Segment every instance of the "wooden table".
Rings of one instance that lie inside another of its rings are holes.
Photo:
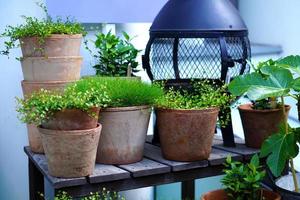
[[[221,139],[216,137],[213,145],[212,152],[208,160],[193,162],[178,162],[167,160],[162,157],[161,151],[159,146],[151,145],[149,137],[145,146],[144,156],[143,160],[137,163],[125,165],[108,165],[96,164],[95,169],[92,175],[86,177],[67,179],[54,177],[49,174],[45,155],[41,154],[36,154],[31,151],[29,147],[24,147],[24,151],[28,155],[29,165],[29,180],[30,200],[40,199],[38,193],[46,193],[50,199],[60,190],[65,191],[74,197],[80,197],[88,195],[91,192],[95,192],[100,190],[104,187],[112,191],[122,191],[177,182],[182,182],[182,199],[194,199],[195,187],[195,179],[221,175],[223,168],[223,164],[227,156],[231,155],[233,160],[248,161],[252,155],[259,151],[256,149],[247,148],[244,144],[237,144],[236,148],[228,147],[224,147]],[[43,189],[47,186],[47,190]]]

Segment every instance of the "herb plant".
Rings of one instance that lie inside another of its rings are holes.
[[[263,200],[261,186],[260,184],[265,176],[265,172],[259,164],[259,159],[258,155],[254,155],[251,160],[249,164],[244,164],[240,162],[236,162],[232,161],[231,157],[227,157],[225,165],[227,169],[224,170],[225,175],[221,181],[225,188],[227,195],[230,200]]]
[[[4,32],[0,36],[9,38],[10,39],[4,42],[5,49],[0,52],[0,54],[9,55],[10,50],[14,48],[18,48],[20,45],[17,40],[28,37],[38,37],[40,47],[44,43],[45,39],[53,34],[66,34],[70,35],[75,34],[80,34],[85,35],[86,33],[82,25],[71,19],[67,17],[65,20],[58,18],[53,19],[48,13],[47,9],[45,5],[41,3],[36,3],[46,13],[46,18],[39,19],[34,17],[22,16],[25,20],[24,24],[16,26],[7,26]],[[38,49],[36,50],[42,51],[42,49]]]
[[[92,117],[96,113],[90,113],[90,108],[95,107],[106,107],[110,100],[107,93],[105,88],[103,85],[96,89],[95,88],[79,87],[76,83],[69,86],[65,89],[64,93],[60,93],[53,91],[42,90],[36,93],[34,93],[26,99],[21,99],[17,98],[18,107],[17,108],[17,112],[19,112],[19,118],[22,122],[27,123],[31,123],[39,125],[43,122],[48,120],[54,113],[66,109],[79,109],[83,111],[87,111]]]
[[[157,99],[156,106],[160,108],[175,109],[187,109],[185,110],[193,109],[191,110],[198,109],[206,109],[212,107],[217,107],[221,110],[225,110],[230,108],[230,104],[234,99],[232,95],[227,94],[227,85],[219,86],[214,83],[210,84],[207,80],[202,82],[197,82],[193,84],[193,91],[191,92],[184,90],[175,90],[174,88],[170,88],[163,97]],[[228,114],[222,115],[224,116],[218,120],[223,127],[227,124],[230,118],[230,112],[225,112]]]
[[[133,73],[137,72],[138,63],[136,60],[139,50],[136,49],[131,42],[131,38],[127,33],[123,32],[124,40],[116,36],[110,32],[106,34],[100,33],[96,35],[97,39],[93,42],[97,52],[95,55],[86,45],[86,49],[88,49],[97,62],[93,67],[96,71],[96,75],[109,76],[113,76],[115,77],[131,75],[132,71]]]

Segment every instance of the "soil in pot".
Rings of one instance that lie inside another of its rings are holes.
[[[254,148],[261,148],[261,146],[265,139],[269,137],[271,135],[277,132],[278,132],[279,127],[280,123],[284,120],[282,109],[261,110],[257,110],[253,109],[251,104],[245,104],[238,107],[244,131],[245,139],[246,146]],[[286,109],[287,115],[290,109],[290,106],[287,105],[285,107]]]
[[[228,200],[226,192],[223,190],[214,190],[216,191],[211,191],[205,194],[201,197],[201,200]],[[271,191],[266,190],[263,190],[263,196],[265,199],[263,200],[281,200],[281,196],[276,193]]]
[[[178,161],[194,161],[206,159],[208,158],[210,153],[214,135],[219,109],[217,108],[208,108],[210,109],[196,110],[186,110],[164,109],[157,109],[157,119],[158,131],[163,155],[166,159]]]
[[[80,48],[81,44],[82,36],[81,34],[70,35],[64,34],[54,34],[44,39],[40,42],[38,37],[29,37],[20,39],[21,48],[23,57],[49,57],[70,56],[79,56],[80,54]]]
[[[99,121],[103,126],[102,132],[99,143],[96,162],[98,163],[111,164],[127,164],[136,162],[141,161],[143,157],[144,145],[146,138],[149,122],[151,112],[149,106],[136,106],[132,107],[108,108],[101,110],[100,114]]]
[[[295,190],[294,184],[293,182],[293,178],[291,174],[283,176],[281,178],[277,179],[275,183],[276,185],[276,189],[282,197],[283,200],[300,200],[300,193],[296,193]],[[300,177],[300,173],[297,174],[298,185],[300,185],[300,181],[299,183]]]
[[[93,170],[94,170],[97,148],[101,131],[101,126],[99,123],[96,128],[83,130],[70,130],[66,131],[60,130],[54,130],[39,128],[42,138],[43,145],[48,164],[49,174],[56,177],[68,178],[72,178],[86,176],[92,174]]]
[[[56,112],[50,119],[45,122],[42,123],[42,128],[54,130],[80,130],[91,129],[96,127],[98,122],[98,117],[100,109],[101,108],[92,108],[88,111],[84,111],[77,109],[65,109],[61,111]],[[93,114],[95,116],[92,116],[92,112]]]

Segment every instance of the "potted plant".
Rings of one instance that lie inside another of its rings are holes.
[[[229,107],[232,100],[232,96],[226,94],[226,84],[220,87],[207,81],[194,83],[193,90],[192,92],[184,91],[176,91],[172,88],[166,92],[164,96],[157,100],[156,105],[156,109],[158,130],[163,156],[167,159],[179,161],[193,161],[207,159],[210,153],[216,126],[219,109],[225,109]],[[223,126],[227,123],[230,116],[226,114],[223,119],[219,119],[222,126]]]
[[[289,64],[279,65],[266,65],[260,68],[260,72],[256,72],[240,77],[245,81],[236,88],[236,92],[241,95],[246,94],[251,100],[258,100],[276,96],[281,100],[281,104],[284,105],[284,99],[288,96],[297,99],[296,93],[300,91],[300,78],[294,78],[291,71],[297,69],[291,60]],[[299,190],[299,184],[294,166],[293,159],[297,156],[299,151],[300,133],[299,128],[290,128],[287,121],[288,116],[286,110],[281,106],[281,108],[284,118],[284,120],[280,127],[277,133],[270,136],[263,144],[261,150],[261,157],[267,157],[267,164],[273,174],[277,177],[281,175],[287,162],[289,162],[292,172],[291,179],[293,182],[293,188],[288,188],[292,191],[288,191],[287,188],[278,188],[281,194],[284,199],[300,199]],[[290,185],[286,183],[285,185]]]
[[[225,175],[221,181],[224,187],[224,189],[217,190],[213,191],[207,193],[202,196],[202,200],[279,200],[282,198],[278,194],[268,190],[262,189],[261,184],[262,181],[265,176],[265,172],[259,164],[259,159],[258,155],[254,155],[249,164],[244,164],[240,162],[235,162],[231,160],[231,157],[227,157],[225,165],[227,167],[224,171]]]
[[[99,143],[96,161],[97,163],[112,164],[127,164],[137,162],[143,159],[143,155],[144,145],[146,138],[151,112],[151,107],[154,103],[155,99],[162,95],[163,93],[162,89],[158,86],[147,84],[135,79],[131,79],[100,77],[88,77],[76,83],[79,86],[88,80],[91,83],[89,87],[97,90],[102,85],[106,86],[108,96],[111,100],[103,110],[101,108],[99,120],[103,127]]]
[[[58,177],[77,177],[89,175],[93,172],[97,148],[100,136],[101,126],[97,121],[100,107],[105,107],[109,100],[104,85],[97,90],[91,89],[82,85],[79,88],[76,83],[68,86],[62,94],[57,92],[43,90],[33,94],[26,99],[18,99],[18,106],[17,110],[20,114],[19,116],[21,121],[37,125],[42,138],[43,145],[48,163],[49,174]]]
[[[136,49],[131,42],[132,39],[127,33],[123,32],[124,40],[116,36],[110,32],[106,34],[102,33],[97,34],[94,43],[95,48],[97,53],[95,54],[89,49],[86,42],[86,49],[88,49],[97,62],[93,67],[96,71],[96,75],[118,77],[130,77],[140,70],[137,70],[138,64],[136,60],[139,50]]]

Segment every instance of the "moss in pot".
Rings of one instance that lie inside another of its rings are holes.
[[[228,109],[233,98],[233,97],[226,93],[227,88],[226,84],[220,87],[215,84],[206,81],[202,82],[194,83],[192,92],[184,91],[176,91],[172,88],[166,92],[162,98],[157,99],[156,106],[157,120],[158,130],[163,156],[167,159],[179,161],[193,161],[207,159],[210,153],[219,110]],[[224,116],[219,121],[222,126],[226,124],[230,116],[229,114]]]

